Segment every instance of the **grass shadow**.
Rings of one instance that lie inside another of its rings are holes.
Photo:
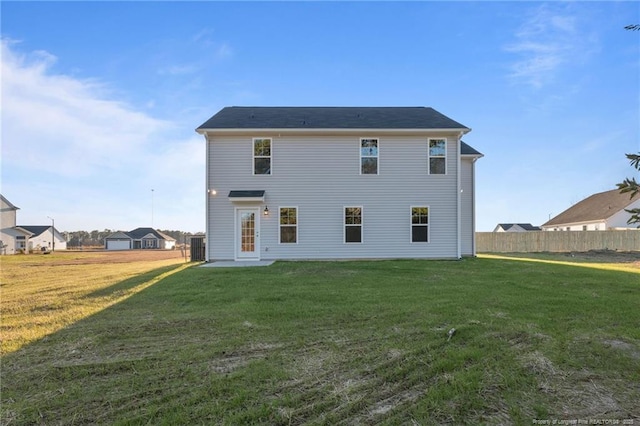
[[[83,282],[77,271],[65,279],[64,272],[55,277],[49,273],[46,281],[31,281],[27,287],[13,286],[9,299],[4,297],[2,309],[3,317],[2,326],[1,355],[15,352],[26,345],[36,342],[79,321],[126,299],[178,271],[190,266],[192,264],[179,264],[159,267],[121,280],[111,279],[112,271],[106,271],[103,279],[97,279],[96,274],[90,276],[97,280],[92,285],[92,278],[86,278]]]
[[[172,265],[161,267],[122,281],[110,286],[97,290],[86,295],[82,298],[88,299],[93,298],[116,297],[133,289],[143,284],[153,281],[158,281],[155,279],[179,268],[183,270],[185,265]]]

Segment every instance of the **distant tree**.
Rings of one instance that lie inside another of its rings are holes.
[[[104,246],[104,240],[107,236],[113,232],[109,229],[102,230],[104,231],[94,230],[90,232],[84,231],[73,231],[65,232],[68,247],[97,246]]]
[[[640,191],[640,185],[633,176],[632,178],[627,178],[621,183],[617,184],[619,190],[621,194],[626,193],[630,193],[630,200],[637,196]],[[624,211],[632,214],[627,223],[630,224],[640,223],[640,208],[630,209]],[[640,152],[637,154],[626,154],[626,156],[630,161],[631,166],[640,171]]]
[[[97,247],[104,246],[105,242],[105,238],[116,231],[109,229],[104,229],[103,231],[95,230],[90,232],[84,231],[65,231],[64,234],[65,234],[68,247]],[[176,239],[176,243],[180,244],[189,240],[189,237],[194,234],[176,230],[160,230],[160,231]]]
[[[628,25],[624,27],[625,29],[633,31],[640,31],[640,24],[631,24],[633,25]]]

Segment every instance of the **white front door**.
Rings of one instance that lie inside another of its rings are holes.
[[[238,209],[236,213],[237,214],[236,227],[236,256],[238,260],[259,260],[260,247],[259,240],[259,209]]]

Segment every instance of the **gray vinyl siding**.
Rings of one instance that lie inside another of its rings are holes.
[[[239,136],[209,137],[207,153],[208,157],[207,188],[216,190],[217,194],[208,198],[207,247],[209,260],[235,259],[235,208],[241,206],[259,206],[261,214],[266,204],[270,213],[267,217],[260,214],[260,259],[408,258],[454,258],[458,256],[457,202],[459,139],[455,134],[436,135],[447,138],[447,175],[427,175],[428,136],[379,136],[375,134],[364,133],[351,136],[300,136],[272,137],[272,154],[271,175],[253,175],[252,137],[270,137],[268,133]],[[379,138],[379,175],[360,175],[360,137]],[[359,244],[344,244],[344,207],[363,206],[363,242]],[[296,244],[279,244],[279,207],[298,207],[298,239]],[[429,243],[411,243],[410,206],[429,206]],[[233,204],[228,197],[229,190],[265,190],[265,203]]]

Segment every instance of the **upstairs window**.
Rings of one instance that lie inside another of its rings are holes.
[[[429,207],[423,206],[425,207],[411,207],[411,242],[428,242],[429,228]]]
[[[362,243],[362,207],[345,207],[344,212],[344,222],[345,228],[344,232],[345,238],[345,243]]]
[[[253,171],[254,175],[271,175],[271,138],[255,138],[253,141]]]
[[[362,138],[360,141],[361,147],[360,156],[361,174],[378,174],[378,139],[370,138]]]
[[[446,139],[429,139],[429,148],[428,153],[429,157],[429,161],[428,165],[429,169],[428,173],[433,175],[434,174],[446,174]]]
[[[280,207],[280,243],[297,243],[297,207]]]

